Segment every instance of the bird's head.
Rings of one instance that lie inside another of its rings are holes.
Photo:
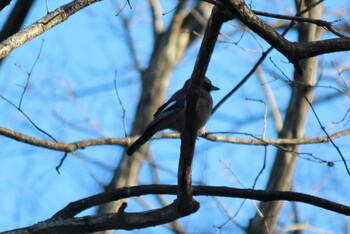
[[[202,83],[202,85],[203,89],[204,89],[209,92],[219,90],[219,88],[213,85],[212,84],[210,80],[208,79],[210,78],[205,77]],[[184,87],[188,88],[190,87],[191,79],[189,79],[185,82]]]
[[[210,80],[206,77],[205,76],[204,82],[203,80],[202,86],[205,90],[209,92],[219,90],[219,88],[213,85],[212,84]]]

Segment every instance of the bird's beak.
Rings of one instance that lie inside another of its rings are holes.
[[[211,91],[215,91],[220,90],[218,87],[211,85],[210,90]]]

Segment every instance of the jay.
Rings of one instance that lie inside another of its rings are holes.
[[[147,125],[143,133],[129,148],[125,153],[130,156],[136,151],[144,144],[157,132],[166,129],[170,129],[181,132],[185,124],[186,95],[190,87],[191,79],[188,79],[182,88],[172,95],[170,99],[157,110],[154,115],[154,119]],[[197,104],[198,126],[198,130],[202,128],[205,124],[209,118],[211,114],[213,102],[212,98],[210,94],[211,91],[219,90],[219,88],[213,85],[209,79],[205,77],[202,83],[200,94]]]

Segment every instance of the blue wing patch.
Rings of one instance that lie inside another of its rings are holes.
[[[186,98],[178,98],[171,100],[172,101],[166,103],[158,109],[158,110],[154,115],[154,117],[156,117],[161,114],[163,113],[167,113],[177,111],[185,108],[186,104]]]
[[[172,102],[168,103],[161,112],[170,112],[175,110],[182,109],[184,108],[186,103],[186,99],[184,98],[176,98],[178,99],[174,99]]]

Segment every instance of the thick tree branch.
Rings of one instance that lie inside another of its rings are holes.
[[[286,57],[292,63],[299,68],[298,61],[305,58],[308,58],[327,53],[345,51],[350,50],[350,37],[345,37],[318,41],[302,42],[291,42],[287,40],[262,20],[247,6],[243,0],[220,0],[221,3],[236,17],[244,24],[261,37],[265,40],[272,46]]]
[[[291,16],[282,14],[278,14],[266,12],[259,11],[255,10],[250,10],[255,14],[261,16],[273,18],[278,19],[290,20],[296,22],[305,22],[317,25],[318,26],[323,27],[339,37],[345,37],[344,35],[340,33],[335,29],[334,30],[333,24],[339,20],[337,20],[332,22],[324,21],[326,20],[308,18],[300,16]],[[224,7],[222,3],[217,0],[204,0],[207,2],[219,7]],[[320,0],[314,5],[318,5],[325,0]],[[311,8],[313,7],[315,6],[311,6]],[[309,10],[308,8],[307,11]]]
[[[66,20],[70,16],[80,10],[100,0],[77,0],[65,5],[60,7],[55,10],[31,25],[27,27],[10,37],[0,43],[0,59],[5,57],[12,51],[37,36],[43,33],[53,27]]]
[[[200,88],[210,61],[211,55],[214,49],[217,38],[220,32],[220,29],[224,21],[220,18],[221,13],[217,7],[214,7],[208,22],[200,49],[197,58],[191,78],[191,86],[186,98],[187,99],[186,110],[186,118],[185,127],[181,133],[181,151],[178,172],[178,184],[179,188],[178,193],[178,200],[181,210],[191,209],[196,210],[200,207],[198,205],[192,198],[192,184],[191,177],[192,163],[198,127],[197,126],[197,114],[196,110],[197,103],[200,93]]]
[[[79,213],[85,210],[108,202],[115,201],[120,199],[153,194],[160,194],[177,195],[177,186],[173,185],[142,185],[126,188],[119,188],[70,203],[64,208],[55,214],[52,218],[29,227],[13,230],[4,233],[77,233],[88,232],[111,229],[120,229],[129,230],[162,224],[166,223],[184,216],[188,214],[178,212],[176,202],[166,207],[145,212],[129,213],[120,210],[116,213],[96,216],[86,216],[78,218],[73,218]],[[280,200],[300,202],[329,210],[338,213],[350,216],[350,207],[343,204],[336,203],[322,198],[301,193],[293,192],[271,191],[261,190],[243,189],[215,186],[193,186],[193,196],[213,196],[237,198],[258,200],[266,202]]]
[[[4,0],[0,2],[0,11],[4,9],[6,6],[10,4],[11,0]]]
[[[2,233],[21,234],[25,233],[38,234],[44,234],[48,233],[52,234],[84,233],[116,229],[129,230],[138,229],[169,223],[189,214],[178,212],[176,203],[172,203],[172,204],[163,208],[151,210],[151,211],[132,213],[127,213],[121,210],[116,213],[98,215],[94,216],[86,216],[77,218],[65,219],[50,219],[39,223],[30,227],[13,230]]]
[[[3,26],[0,33],[0,41],[2,41],[5,39],[18,31],[22,25],[34,1],[35,0],[30,0],[26,1],[17,1],[14,7]],[[6,2],[4,1],[3,1],[1,2]]]
[[[346,36],[340,33],[335,29],[334,30],[333,23],[335,22],[330,22],[319,19],[315,19],[298,16],[290,16],[278,14],[276,14],[252,10],[256,15],[280,19],[290,20],[296,22],[305,22],[317,25],[326,29],[334,34],[339,37],[344,37]]]

